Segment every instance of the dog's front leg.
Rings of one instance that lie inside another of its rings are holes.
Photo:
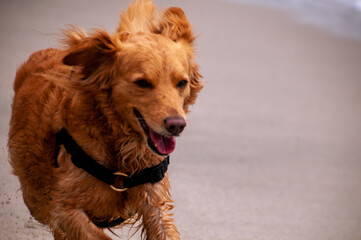
[[[102,229],[100,229],[93,224],[88,217],[82,210],[78,209],[68,209],[66,210],[62,209],[62,211],[58,211],[52,215],[52,221],[50,225],[53,231],[54,239],[57,240],[80,240],[78,239],[85,240],[111,240],[111,238],[104,233]]]
[[[172,218],[172,214],[168,212],[174,207],[168,202],[167,201],[154,205],[146,205],[143,209],[142,213],[143,221],[143,225],[146,235],[146,240],[178,240],[180,239],[178,230],[175,226]]]

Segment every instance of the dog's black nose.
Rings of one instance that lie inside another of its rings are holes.
[[[178,135],[183,131],[186,126],[186,122],[184,118],[180,116],[175,116],[177,117],[168,117],[165,119],[164,120],[165,127],[169,133],[170,133],[173,135]]]

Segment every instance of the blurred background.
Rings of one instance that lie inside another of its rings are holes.
[[[183,8],[197,35],[197,58],[206,84],[189,117],[189,126],[178,142],[177,149],[171,158],[170,173],[173,197],[175,201],[175,220],[183,239],[190,240],[361,240],[361,5],[360,0],[199,0],[153,0],[159,8],[178,6]],[[17,68],[34,51],[50,47],[59,47],[60,30],[68,24],[76,24],[90,31],[94,28],[104,28],[112,33],[116,29],[120,12],[131,2],[127,0],[49,0],[9,0],[0,2],[0,101],[0,239],[52,239],[48,229],[31,218],[23,202],[18,181],[11,173],[6,145],[12,95],[12,84]],[[130,238],[128,230],[116,230],[121,240]],[[137,235],[130,239],[138,239]]]

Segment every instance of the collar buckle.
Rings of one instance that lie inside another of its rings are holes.
[[[113,185],[109,185],[111,189],[117,192],[123,192],[129,189],[127,188],[117,188]],[[116,172],[112,174],[114,174],[116,176],[130,177],[126,174],[121,172]]]

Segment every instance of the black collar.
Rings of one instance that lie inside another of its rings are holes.
[[[126,191],[127,189],[148,183],[157,183],[163,179],[168,168],[169,162],[169,156],[167,156],[163,162],[153,167],[144,169],[137,173],[130,176],[127,174],[111,171],[97,162],[84,152],[67,131],[63,128],[60,132],[56,134],[56,145],[55,166],[58,167],[58,163],[57,159],[61,144],[65,147],[66,151],[71,155],[71,159],[74,165],[84,170],[94,177],[107,184],[115,191],[120,192]],[[126,220],[121,217],[111,220],[105,220],[99,221],[96,219],[92,219],[93,223],[100,228],[110,228],[119,225]],[[122,177],[122,188],[117,188],[114,186],[118,177]]]
[[[94,177],[107,184],[114,190],[120,192],[127,190],[127,189],[148,183],[157,183],[163,179],[168,168],[169,162],[169,156],[166,157],[164,161],[157,165],[149,168],[144,169],[137,173],[130,176],[128,174],[116,172],[112,171],[100,164],[85,153],[66,130],[64,127],[60,132],[56,134],[56,147],[57,145],[55,160],[55,166],[58,166],[57,157],[59,150],[60,146],[63,145],[68,153],[71,155],[71,159],[74,165],[84,170]],[[118,177],[122,178],[123,185],[120,189],[115,187],[114,184],[119,182]]]

